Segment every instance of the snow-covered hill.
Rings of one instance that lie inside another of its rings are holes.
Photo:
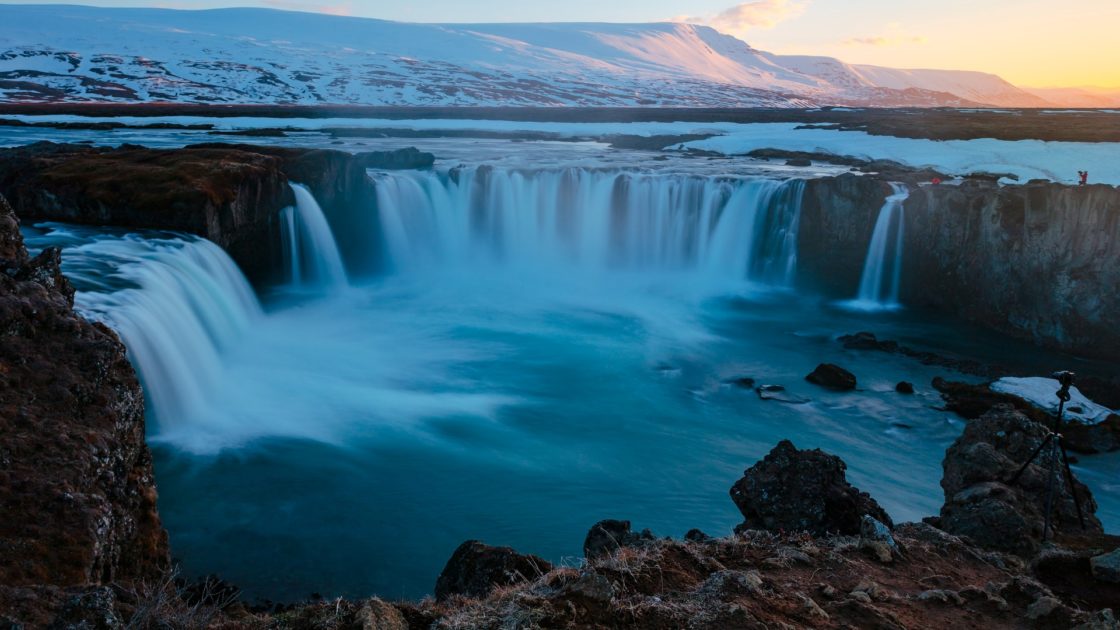
[[[259,9],[184,11],[156,9],[108,9],[74,6],[0,5],[0,101],[83,101],[409,105],[760,106],[795,107],[823,105],[936,106],[1039,106],[1047,103],[990,74],[928,70],[909,71],[847,64],[831,58],[779,56],[755,50],[740,40],[703,26],[673,23],[637,24],[417,24]]]

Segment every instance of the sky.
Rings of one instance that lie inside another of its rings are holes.
[[[53,0],[0,0],[0,4],[41,3],[91,4],[100,6],[198,9],[235,6],[256,6],[418,22],[599,21],[618,22],[685,21],[706,24],[738,37],[757,48],[781,54],[829,55],[850,62],[910,68],[931,68],[993,72],[1023,87],[1059,87],[1092,86],[1120,89],[1120,0],[939,0],[928,2],[889,0],[752,0],[738,4],[731,0],[436,0],[96,0],[60,2]]]

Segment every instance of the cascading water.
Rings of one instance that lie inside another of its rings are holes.
[[[892,194],[888,196],[880,212],[874,229],[861,279],[858,297],[852,304],[858,307],[869,309],[893,309],[899,307],[899,302],[905,226],[904,203],[910,194],[906,185],[891,183]]]
[[[796,271],[796,245],[803,182],[638,173],[574,168],[530,171],[474,167],[456,169],[448,173],[404,172],[377,176],[378,205],[388,259],[395,272],[441,265],[492,264],[515,268],[553,267],[562,269],[654,271],[694,270],[704,274],[783,286],[791,285]]]
[[[196,415],[221,373],[222,353],[263,314],[255,294],[237,266],[220,247],[204,239],[186,234],[109,232],[87,228],[48,224],[27,235],[28,248],[63,246],[62,270],[76,287],[75,308],[87,318],[105,323],[119,333],[143,382],[155,418],[173,421]]]
[[[308,188],[300,184],[290,184],[297,205],[283,209],[282,231],[284,239],[284,254],[289,282],[292,286],[303,289],[318,288],[335,288],[345,286],[348,282],[345,268],[330,226],[321,208]]]

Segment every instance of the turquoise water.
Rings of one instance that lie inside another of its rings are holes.
[[[259,599],[296,600],[311,595],[417,597],[428,594],[453,548],[472,537],[576,565],[587,528],[602,518],[626,518],[661,535],[679,536],[694,527],[725,535],[741,520],[727,493],[733,481],[782,439],[842,456],[851,480],[876,498],[896,521],[915,520],[940,510],[941,458],[963,426],[928,385],[933,377],[970,378],[894,355],[844,350],[835,337],[863,330],[915,347],[1028,366],[1040,374],[1060,368],[1080,369],[1079,362],[909,310],[861,312],[797,290],[789,271],[797,265],[795,183],[747,178],[559,171],[509,171],[487,178],[475,173],[379,174],[384,241],[366,244],[392,252],[389,269],[375,277],[268,288],[258,306],[233,263],[217,247],[188,236],[50,226],[27,231],[30,246],[64,245],[64,268],[79,286],[78,308],[120,330],[146,386],[161,513],[175,555],[188,575],[217,574]],[[1095,491],[1106,528],[1120,530],[1120,456],[1085,457],[1075,470]],[[838,363],[857,374],[859,391],[828,393],[803,379],[821,361]],[[767,401],[729,382],[742,377],[784,386],[807,405]],[[315,256],[315,240],[287,235],[304,256]],[[902,379],[918,385],[915,396],[897,395],[893,386]]]

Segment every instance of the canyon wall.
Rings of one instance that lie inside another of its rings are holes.
[[[914,192],[906,205],[908,224],[904,298],[908,303],[950,311],[994,329],[1029,339],[1039,344],[1101,358],[1120,359],[1120,190],[1109,186],[1064,186],[1044,183],[999,187],[989,182],[967,182],[960,187],[926,186]]]
[[[1068,186],[1049,183],[1003,186],[978,178],[955,185],[911,185],[911,194],[905,205],[905,238],[902,292],[903,304],[948,313],[1039,345],[1103,359],[1120,358],[1120,189],[1107,186]],[[800,238],[800,279],[802,284],[837,298],[855,297],[876,217],[890,188],[874,177],[843,176],[810,181],[805,193]]]

